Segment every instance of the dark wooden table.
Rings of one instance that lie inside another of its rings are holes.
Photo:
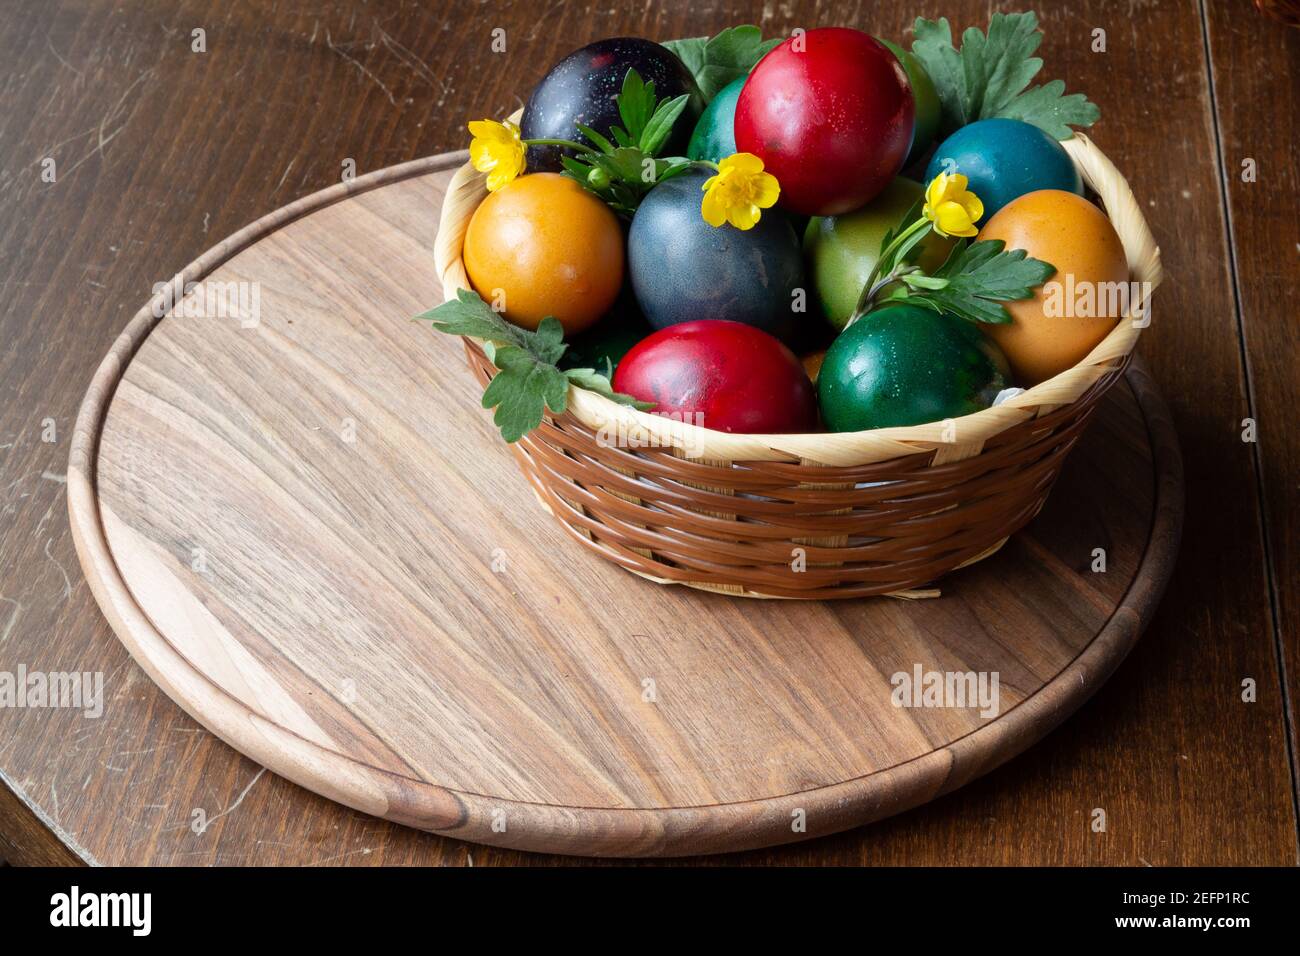
[[[563,860],[473,846],[404,829],[340,807],[267,773],[205,732],[156,688],[116,642],[81,576],[67,525],[63,480],[73,417],[92,372],[112,340],[153,288],[216,241],[271,209],[337,181],[349,158],[360,172],[466,145],[465,120],[510,113],[551,62],[581,44],[606,35],[689,36],[756,21],[770,34],[838,22],[902,40],[917,12],[984,26],[985,2],[819,3],[501,2],[51,2],[0,2],[0,645],[0,670],[102,671],[107,705],[100,720],[62,709],[0,709],[0,855],[16,863],[200,864],[555,863]],[[1127,173],[1163,248],[1167,278],[1140,349],[1173,410],[1187,466],[1187,516],[1181,557],[1157,620],[1114,680],[1046,743],[957,794],[873,827],[793,847],[726,858],[735,863],[1296,864],[1296,717],[1300,599],[1300,434],[1291,418],[1299,403],[1300,228],[1297,224],[1300,34],[1261,16],[1249,2],[1037,2],[1046,32],[1044,72],[1088,93],[1103,109],[1094,137]],[[492,30],[505,29],[507,53],[491,53]],[[196,809],[213,821],[201,835],[190,827]],[[1106,809],[1106,831],[1091,828],[1095,807]],[[1243,419],[1253,419],[1258,441],[1243,441]],[[203,29],[206,52],[194,52],[194,30]]]

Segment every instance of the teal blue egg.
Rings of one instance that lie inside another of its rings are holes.
[[[688,145],[687,156],[694,160],[705,160],[716,162],[737,152],[734,131],[734,118],[738,99],[746,78],[742,77],[733,81],[722,89],[707,106],[696,125]]]
[[[1058,141],[1040,128],[1018,120],[995,118],[975,122],[959,129],[940,144],[927,167],[926,183],[942,172],[959,172],[967,177],[969,189],[979,197],[984,207],[984,215],[976,225],[981,225],[1008,203],[1024,194],[1045,189],[1055,189],[1082,195],[1083,189],[1081,178],[1068,154]]]

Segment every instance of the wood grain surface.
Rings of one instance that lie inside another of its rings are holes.
[[[1150,618],[1173,565],[1182,517],[1182,467],[1164,406],[1140,370],[1130,379],[1137,391],[1111,400],[1044,516],[999,555],[945,581],[938,602],[750,603],[649,584],[576,547],[531,496],[484,410],[459,344],[408,318],[442,296],[433,270],[433,225],[461,153],[356,179],[268,217],[203,256],[181,284],[194,287],[161,321],[145,306],[99,369],[78,419],[67,481],[80,562],[115,631],[149,674],[207,728],[268,768],[355,808],[426,829],[511,848],[619,856],[679,855],[752,848],[830,833],[916,805],[1000,764],[1067,716],[1114,670]],[[980,674],[986,696],[929,708],[896,706],[893,678],[917,672]],[[214,310],[209,291],[247,290],[248,310],[237,318]],[[1097,546],[1107,553],[1104,574],[1091,567]]]
[[[988,4],[962,0],[913,4],[721,2],[704,7],[658,3],[246,3],[78,2],[35,5],[1,2],[0,79],[8,107],[0,113],[0,512],[0,669],[87,670],[104,674],[107,708],[98,721],[64,710],[0,710],[0,826],[11,862],[71,857],[109,863],[549,863],[560,859],[470,846],[351,813],[262,770],[202,730],[154,686],[115,640],[78,572],[62,497],[73,415],[104,350],[153,288],[220,238],[293,199],[338,181],[347,159],[361,172],[465,146],[464,119],[510,112],[552,61],[588,40],[626,32],[655,37],[701,34],[734,22],[759,22],[771,34],[829,22],[857,25],[900,39],[915,13],[948,14],[958,27],[987,21]],[[1294,683],[1295,626],[1278,626],[1269,589],[1294,594],[1294,537],[1278,533],[1295,509],[1296,437],[1284,419],[1295,391],[1294,324],[1282,275],[1295,276],[1289,209],[1296,36],[1257,15],[1249,2],[1109,2],[1034,3],[1044,20],[1046,72],[1089,94],[1103,109],[1094,136],[1144,199],[1170,278],[1160,292],[1165,317],[1143,336],[1141,351],[1169,404],[1187,462],[1188,514],[1180,560],[1156,620],[1115,678],[1049,742],[955,794],[864,830],[726,860],[754,863],[1294,863],[1298,857],[1288,685]],[[1262,171],[1249,189],[1223,173],[1247,149]],[[1240,441],[1252,394],[1261,412],[1261,442]],[[505,61],[489,49],[493,26],[510,38]],[[214,821],[201,835],[189,827],[196,808]],[[191,52],[193,29],[205,28],[207,53]],[[1090,814],[1105,808],[1107,831],[1093,832]],[[41,180],[45,158],[56,160],[57,181]],[[1106,30],[1106,52],[1093,52],[1095,29]],[[1254,682],[1256,700],[1242,701],[1242,681]],[[1267,525],[1278,574],[1264,552]]]

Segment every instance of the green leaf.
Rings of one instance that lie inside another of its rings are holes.
[[[563,168],[566,173],[583,185],[587,185],[587,178],[590,172],[593,167],[577,158],[561,155],[561,163]]]
[[[922,273],[906,273],[899,277],[905,284],[914,289],[923,289],[936,290],[945,288],[950,284],[947,278],[931,276],[927,276]]]
[[[1054,80],[1026,91],[1005,107],[1000,115],[1006,118],[1023,120],[1041,128],[1058,140],[1070,139],[1073,134],[1071,126],[1089,127],[1100,118],[1099,108],[1080,93],[1064,95],[1065,85],[1062,80]]]
[[[613,144],[608,139],[593,128],[584,124],[575,124],[577,129],[598,149],[604,153],[609,154],[613,152],[615,148]]]
[[[944,283],[923,282],[919,276],[903,276],[912,293],[899,301],[911,304],[923,304],[971,321],[1001,324],[1012,320],[1001,303],[1031,298],[1037,288],[1057,271],[1051,264],[1028,257],[1024,249],[1006,251],[1002,240],[986,240],[970,243],[963,240],[956,244],[945,263],[933,273],[933,278]]]
[[[430,320],[436,330],[449,334],[472,337],[505,345],[511,345],[527,348],[531,333],[506,321],[503,316],[493,310],[477,293],[460,288],[456,298],[416,316],[415,320]]]
[[[782,41],[779,37],[764,41],[759,28],[752,25],[730,27],[711,38],[696,38],[668,41],[663,44],[677,55],[692,73],[707,104],[721,89],[737,78],[747,75],[763,56]]]
[[[477,293],[461,289],[455,298],[414,318],[432,322],[434,329],[447,334],[469,336],[483,341],[485,354],[498,370],[482,396],[483,407],[495,409],[494,420],[506,441],[513,442],[540,425],[547,408],[556,415],[566,410],[570,383],[599,393],[619,403],[645,410],[653,406],[613,391],[609,378],[589,369],[559,370],[557,365],[567,349],[562,324],[551,315],[543,319],[535,331],[518,328],[497,313]]]
[[[945,17],[933,22],[919,17],[915,23],[912,49],[933,82],[941,104],[940,136],[945,136],[960,127],[977,120],[996,117],[1017,119],[1036,125],[1060,140],[1072,137],[1071,125],[1088,127],[1099,118],[1099,109],[1081,94],[1064,95],[1064,83],[1060,80],[1026,89],[1042,67],[1042,60],[1033,55],[1043,40],[1035,13],[992,14],[987,35],[972,27],[964,32],[960,51],[953,46],[951,26]]]
[[[563,341],[564,330],[559,320],[552,316],[546,316],[541,321],[536,331],[532,333],[531,339],[528,348],[539,360],[545,363],[554,364],[558,362],[568,348]]]
[[[895,268],[901,266],[913,263],[919,258],[923,251],[920,245],[931,233],[932,229],[921,229],[907,238],[899,247],[893,256]]]
[[[568,378],[553,365],[539,361],[537,357],[518,347],[510,346],[496,349],[495,361],[499,370],[483,394],[482,403],[484,408],[495,408],[494,421],[506,442],[514,442],[541,424],[546,407],[556,414],[562,414],[567,406]]]
[[[667,140],[672,131],[674,124],[681,115],[689,99],[688,94],[682,94],[677,97],[660,103],[640,134],[639,146],[642,151],[654,156]]]
[[[694,38],[680,39],[663,41],[661,45],[673,52],[682,62],[696,79],[698,84],[698,78],[704,67],[707,47],[710,37],[696,37]]]
[[[1041,43],[1042,34],[1037,28],[1037,17],[1032,13],[1009,15],[996,13],[991,16],[987,36],[973,26],[963,33],[961,51],[971,116],[978,118],[1002,115],[999,111],[1015,98],[1042,69],[1042,60],[1032,55]]]
[[[624,129],[632,143],[640,141],[643,132],[656,107],[655,89],[653,82],[645,84],[635,69],[629,69],[625,75],[621,91],[615,98]]]
[[[587,125],[576,124],[577,131],[599,151],[595,154],[585,153],[575,157],[561,156],[563,173],[603,200],[619,215],[631,218],[645,194],[666,176],[674,175],[691,162],[681,157],[659,158],[657,154],[668,140],[674,125],[681,116],[690,98],[689,93],[663,100],[656,99],[654,82],[644,82],[633,68],[625,74],[623,86],[616,100],[623,126],[611,125],[608,137]],[[593,178],[592,172],[601,169],[601,175]]]
[[[657,182],[663,182],[695,166],[694,161],[681,157],[673,157],[665,159],[661,159],[657,162],[661,164]]]
[[[882,253],[905,229],[921,217],[925,199],[922,195],[916,199],[896,225],[888,229],[883,236],[880,248]]]
[[[599,393],[619,404],[632,406],[644,412],[654,408],[654,403],[637,400],[631,396],[613,391],[609,376],[610,360],[606,357],[607,371],[602,374],[590,368],[567,369],[564,373],[570,381],[582,388]]]
[[[886,257],[885,253],[902,232],[921,218],[925,200],[923,196],[916,200],[897,224],[886,231],[881,241],[880,252],[879,274],[886,275],[893,273],[903,266],[914,263],[922,253],[920,243],[929,234],[930,230],[920,230]]]
[[[912,51],[930,77],[940,100],[940,135],[946,135],[970,121],[967,114],[966,80],[961,57],[952,44],[951,26],[945,16],[934,22],[918,17],[914,25],[914,36]]]

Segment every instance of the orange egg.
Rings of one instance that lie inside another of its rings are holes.
[[[522,176],[488,196],[475,211],[466,234],[463,259],[472,286],[486,301],[502,308],[509,321],[532,330],[548,315],[559,319],[567,335],[584,330],[607,312],[616,299],[623,281],[624,259],[623,232],[615,215],[605,203],[570,178],[554,173],[539,173]]]
[[[1004,303],[1013,320],[1010,324],[981,326],[1005,354],[1019,383],[1028,386],[1041,382],[1077,364],[1106,337],[1131,302],[1127,259],[1117,232],[1099,208],[1078,195],[1058,190],[1041,190],[1025,194],[1006,205],[987,222],[976,239],[1003,239],[1007,249],[1025,249],[1029,256],[1053,264],[1058,271],[1030,299]]]
[[[812,382],[816,384],[819,372],[824,361],[826,353],[825,349],[802,356],[801,362],[807,375]]]

